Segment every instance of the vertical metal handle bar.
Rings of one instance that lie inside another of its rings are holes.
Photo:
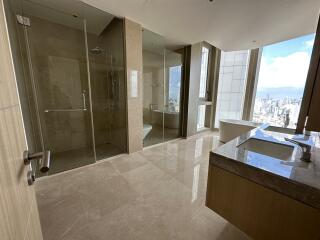
[[[87,110],[86,105],[86,96],[85,95],[86,91],[84,89],[82,93],[83,106],[83,110],[86,111]]]

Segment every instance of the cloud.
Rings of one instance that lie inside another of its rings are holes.
[[[304,42],[306,48],[312,48],[314,44],[314,39],[310,40]]]
[[[264,88],[294,87],[304,87],[309,66],[310,58],[309,54],[306,52],[296,52],[285,57],[278,57],[271,59],[267,59],[262,56],[260,68],[258,87],[259,89]]]

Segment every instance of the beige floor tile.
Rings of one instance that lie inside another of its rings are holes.
[[[207,133],[185,140],[179,140],[146,149],[140,152],[129,155],[121,156],[112,160],[82,168],[40,180],[37,184],[37,195],[44,236],[44,240],[110,240],[145,240],[174,240],[244,240],[249,238],[215,213],[205,206],[205,199],[208,169],[209,151],[219,145],[216,133]]]

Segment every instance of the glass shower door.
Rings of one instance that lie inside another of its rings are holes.
[[[146,147],[156,144],[162,143],[164,140],[164,127],[163,129],[165,102],[164,100],[165,90],[165,81],[164,83],[165,75],[165,39],[161,36],[148,30],[144,29],[143,34],[142,49],[143,47],[143,146]]]
[[[23,5],[23,17],[27,17],[30,21],[30,26],[25,26],[25,31],[30,71],[30,84],[32,91],[34,100],[35,110],[32,121],[35,121],[39,127],[41,147],[46,150],[51,150],[52,154],[52,160],[50,174],[63,171],[85,165],[95,162],[95,156],[94,143],[92,133],[92,123],[89,96],[88,71],[85,32],[85,21],[81,16],[82,3],[77,1],[72,2],[72,12],[55,2],[40,2],[22,1]]]
[[[84,12],[87,20],[88,50],[88,57],[90,69],[90,77],[92,96],[92,114],[94,122],[94,132],[96,155],[96,159],[100,160],[122,153],[127,152],[127,138],[126,105],[126,91],[124,53],[124,45],[123,20],[101,10],[90,7],[86,7]],[[92,16],[99,16],[99,19],[92,19]]]
[[[168,141],[177,138],[181,136],[181,128],[180,124],[181,106],[181,93],[182,71],[182,60],[183,62],[182,54],[172,51],[165,49],[165,78],[164,97],[165,105],[164,114],[163,118],[164,118],[163,124],[164,128],[163,132],[164,136],[164,141]]]

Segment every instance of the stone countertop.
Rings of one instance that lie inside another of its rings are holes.
[[[297,135],[291,135],[283,133],[268,131],[265,130],[269,125],[264,125],[247,133],[238,137],[215,149],[210,154],[210,164],[224,169],[256,183],[304,203],[317,209],[320,209],[320,142],[318,133],[312,133],[311,136]],[[290,159],[286,161],[237,147],[250,138],[253,138],[271,142],[285,144],[294,147],[292,155]],[[308,144],[312,146],[310,163],[304,162],[300,160],[301,154],[301,148],[296,145],[284,140],[285,136]]]

